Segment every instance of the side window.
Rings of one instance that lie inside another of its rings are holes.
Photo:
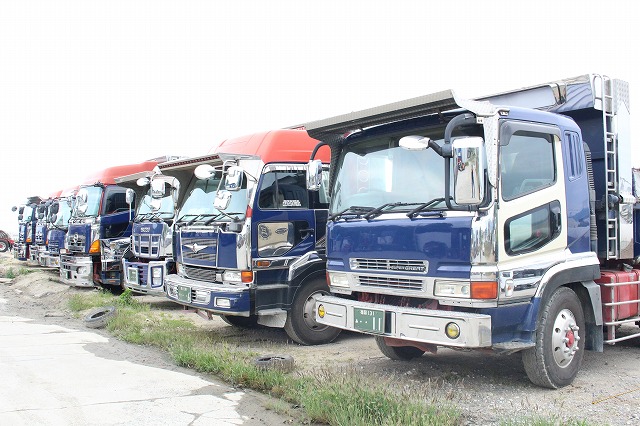
[[[568,176],[570,180],[574,180],[582,176],[584,156],[582,143],[581,143],[579,135],[573,132],[566,132],[565,137],[569,150],[569,163],[567,168],[568,170]]]
[[[550,203],[528,211],[512,218],[505,222],[505,251],[510,255],[517,255],[535,250],[545,245],[559,235],[561,230],[560,215],[560,204],[557,200]]]
[[[112,214],[120,212],[129,210],[129,206],[126,202],[126,193],[124,189],[117,189],[108,193],[105,202],[105,214]]]
[[[553,146],[554,136],[550,134],[541,133],[525,130],[518,130],[507,136],[507,140],[501,142],[500,153],[502,198],[506,200],[511,200],[532,192],[545,188],[553,184],[556,179],[556,172]]]
[[[306,173],[303,169],[299,171],[271,171],[263,175],[258,205],[262,209],[278,209],[305,208],[309,208],[309,201],[308,192],[306,188]]]

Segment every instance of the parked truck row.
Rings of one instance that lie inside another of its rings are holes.
[[[304,124],[298,129],[281,129],[223,141],[205,156],[167,159],[102,172],[70,193],[62,192],[44,201],[30,198],[20,210],[19,238],[14,247],[14,256],[27,261],[31,249],[39,265],[60,268],[61,281],[69,285],[116,287],[161,297],[240,327],[260,325],[283,328],[292,340],[302,344],[329,344],[342,329],[373,335],[382,353],[395,361],[415,358],[441,347],[521,352],[525,370],[532,383],[553,389],[570,384],[579,372],[585,350],[603,351],[605,345],[640,336],[640,331],[620,335],[620,325],[640,326],[640,225],[638,221],[640,171],[632,169],[628,83],[600,75],[585,75],[471,100],[461,99],[450,90]],[[64,230],[69,225],[64,241],[49,236],[42,247],[39,233]]]

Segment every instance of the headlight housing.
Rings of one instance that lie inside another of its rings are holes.
[[[345,288],[350,288],[348,278],[346,273],[340,272],[328,271],[328,277],[330,286],[334,287]]]

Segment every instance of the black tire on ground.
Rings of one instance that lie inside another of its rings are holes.
[[[257,320],[257,316],[253,315],[254,316],[247,317],[227,315],[220,315],[220,318],[225,322],[230,325],[241,328],[252,328],[258,326]]]
[[[100,328],[105,326],[111,317],[115,315],[116,310],[114,306],[109,306],[105,307],[97,308],[90,310],[84,318],[84,322],[87,327],[92,328]]]
[[[410,346],[403,346],[399,347],[393,346],[389,346],[386,344],[383,336],[376,336],[375,338],[377,346],[384,355],[389,358],[393,360],[409,360],[420,357],[426,352],[416,347]]]
[[[9,250],[10,246],[10,244],[5,240],[0,239],[0,252],[5,252]]]
[[[303,284],[298,290],[288,314],[284,328],[289,337],[296,342],[303,345],[313,345],[329,343],[333,341],[339,334],[342,330],[317,323],[315,319],[315,301],[316,297],[329,294],[329,288],[324,278],[317,278]]]
[[[584,354],[584,344],[580,344],[582,340],[580,333],[585,333],[585,321],[582,306],[576,294],[570,288],[562,287],[554,292],[542,309],[536,331],[536,346],[522,352],[523,364],[528,377],[535,384],[543,387],[555,389],[569,385],[575,378],[581,366]]]
[[[264,369],[274,369],[282,371],[291,371],[294,366],[294,360],[292,356],[286,355],[266,355],[260,357],[256,359],[254,363],[257,368]]]

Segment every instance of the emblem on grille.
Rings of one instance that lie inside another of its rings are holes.
[[[210,246],[206,245],[200,245],[196,243],[191,244],[185,245],[183,246],[189,249],[194,253],[198,253],[198,252],[203,250],[208,247]]]
[[[79,234],[76,233],[71,236],[71,239],[73,243],[78,243],[79,238]]]

